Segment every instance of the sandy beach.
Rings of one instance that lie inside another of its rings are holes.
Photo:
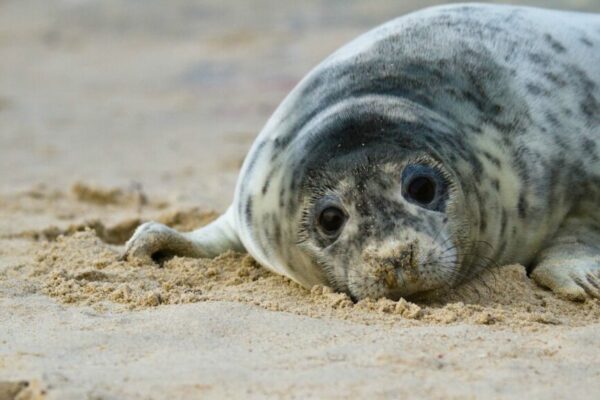
[[[228,252],[214,259],[173,258],[162,265],[140,265],[119,259],[124,243],[140,223],[153,219],[181,230],[192,230],[215,219],[230,204],[239,168],[254,138],[280,101],[313,66],[348,40],[389,19],[439,1],[309,1],[296,4],[271,1],[216,1],[53,0],[9,0],[0,2],[0,328],[0,399],[378,398],[495,399],[597,399],[600,392],[600,301],[568,302],[535,285],[519,264],[497,268],[456,291],[445,303],[425,303],[369,299],[353,303],[348,296],[319,285],[308,290],[287,279],[266,271],[247,255]],[[596,0],[518,2],[537,6],[600,12],[600,4]]]

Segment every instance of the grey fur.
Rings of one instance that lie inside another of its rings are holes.
[[[282,103],[255,142],[242,168],[233,205],[220,222],[222,234],[206,239],[206,229],[194,232],[189,240],[198,242],[198,255],[213,255],[225,248],[245,248],[262,264],[307,286],[323,282],[356,297],[395,297],[444,292],[494,264],[519,262],[530,267],[537,282],[568,298],[600,297],[600,64],[600,16],[519,7],[480,5],[457,5],[428,9],[396,19],[368,33],[332,55],[308,75]],[[420,206],[409,200],[402,182],[404,169],[419,164],[435,172],[438,185],[445,186],[435,209]],[[316,210],[324,200],[340,206],[349,216],[340,237],[328,238],[318,230]],[[131,255],[152,237],[152,229],[133,236],[126,252]],[[569,251],[577,258],[568,262]]]

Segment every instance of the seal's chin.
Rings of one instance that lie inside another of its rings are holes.
[[[400,300],[402,298],[410,300],[414,300],[429,299],[438,296],[442,289],[424,289],[413,286],[415,285],[408,286],[404,284],[399,284],[393,287],[383,283],[366,280],[359,285],[350,283],[347,293],[354,301],[357,301],[368,298],[372,299],[387,298],[396,301]]]
[[[384,297],[394,301],[398,301],[401,299],[412,301],[425,301],[437,296],[434,294],[437,290],[429,290],[431,291],[416,292],[418,293],[408,294],[397,292],[391,292]]]
[[[385,298],[395,301],[402,299],[413,301],[426,302],[442,298],[449,293],[450,287],[446,285],[440,285],[437,287],[426,288],[413,286],[411,287],[404,285],[393,287],[389,287],[372,282],[364,285],[349,285],[349,289],[345,292],[355,301],[357,301],[368,298],[374,299]]]

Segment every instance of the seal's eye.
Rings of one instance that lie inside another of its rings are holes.
[[[446,202],[448,198],[448,183],[444,177],[437,168],[424,164],[409,164],[404,169],[402,175],[402,195],[408,201],[419,206],[433,211],[444,212]]]
[[[321,211],[318,217],[318,223],[323,232],[329,236],[333,236],[337,234],[344,224],[346,220],[346,215],[342,210],[337,207],[333,206],[329,206]]]
[[[435,182],[432,178],[424,176],[415,176],[408,184],[407,193],[410,198],[419,203],[425,205],[430,204],[434,200],[436,193],[436,186]]]

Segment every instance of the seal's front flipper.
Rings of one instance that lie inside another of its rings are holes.
[[[151,263],[171,256],[200,257],[213,257],[229,250],[244,251],[244,248],[238,237],[233,220],[231,207],[227,212],[208,225],[192,232],[181,233],[165,225],[155,222],[148,222],[139,226],[126,244],[122,259],[137,261],[143,263]]]
[[[581,301],[588,297],[600,298],[600,223],[592,218],[571,217],[566,220],[556,235],[545,249],[541,251],[537,258],[537,264],[532,273],[533,279],[542,286],[549,288],[558,295],[567,299]]]

